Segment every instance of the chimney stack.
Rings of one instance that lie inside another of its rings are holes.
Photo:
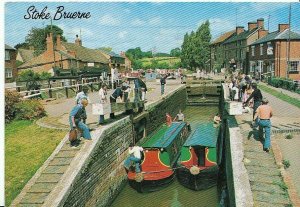
[[[244,27],[242,26],[237,26],[236,29],[236,34],[238,35],[243,32],[244,32]]]
[[[259,39],[267,35],[268,34],[268,30],[264,30],[260,29],[259,31],[258,29],[258,39]]]
[[[257,27],[259,27],[263,29],[264,29],[264,19],[262,18],[258,19],[257,20]]]
[[[278,27],[278,31],[281,32],[287,29],[289,29],[289,24],[279,24]]]
[[[52,53],[53,53],[53,40],[52,33],[51,33],[49,35],[48,34],[46,39],[47,45],[47,52]]]
[[[248,22],[248,31],[250,31],[256,28],[257,28],[257,23],[255,22]]]
[[[56,37],[57,38],[56,43],[56,50],[61,50],[61,37],[58,33]]]
[[[82,46],[82,41],[81,40],[78,36],[77,34],[76,37],[75,44],[79,46]]]

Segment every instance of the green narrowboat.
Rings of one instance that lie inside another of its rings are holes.
[[[218,172],[218,166],[216,162],[217,156],[216,148],[218,127],[217,127],[212,123],[207,123],[205,124],[198,125],[188,138],[181,149],[181,153],[177,163],[177,170],[176,172],[178,180],[182,185],[190,189],[198,191],[199,190],[207,189],[217,184]]]
[[[141,162],[141,173],[136,173],[131,167],[131,170],[127,171],[128,180],[131,187],[135,189],[139,192],[147,192],[156,191],[162,188],[171,183],[174,177],[175,172],[174,167],[176,166],[176,162],[179,156],[181,147],[187,138],[189,134],[188,125],[184,122],[173,122],[170,126],[164,125],[152,136],[143,144],[142,143],[143,150]]]

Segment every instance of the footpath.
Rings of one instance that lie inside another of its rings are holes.
[[[83,158],[88,155],[87,153],[98,140],[82,140],[77,147],[71,147],[68,138],[68,133],[55,150],[36,173],[25,186],[21,192],[12,203],[11,206],[24,207],[39,207],[50,203],[57,198],[52,196],[54,189],[60,188],[59,184],[61,180],[64,180],[66,176],[73,175],[77,168],[74,163],[82,162]],[[70,111],[74,106],[75,102],[74,97],[70,99],[60,100],[45,105],[49,118],[48,120],[39,122],[47,127],[62,129],[63,128],[69,129],[68,124],[68,115]],[[147,95],[148,102],[144,105],[150,104],[171,93],[180,87],[181,87],[180,80],[167,80],[167,85],[165,89],[165,93],[162,97],[160,94],[160,84],[156,82],[152,82],[147,84],[149,92]],[[106,129],[110,127],[114,122],[110,121],[103,126],[97,126],[98,116],[92,115],[91,107],[90,105],[87,109],[88,118],[87,123],[90,127],[96,124],[97,128],[91,132],[92,136],[98,133],[97,137]],[[97,102],[98,92],[89,94],[89,97],[93,103]],[[47,122],[49,120],[56,121],[55,123]]]
[[[297,192],[296,186],[300,183],[299,178],[294,171],[300,168],[300,154],[296,151],[286,149],[282,154],[281,147],[275,137],[282,137],[283,135],[278,133],[296,132],[300,131],[300,109],[288,103],[283,101],[272,95],[262,91],[263,96],[267,98],[273,109],[274,115],[271,120],[272,124],[272,138],[271,136],[272,147],[270,153],[263,152],[263,141],[258,138],[258,130],[253,130],[250,126],[252,119],[252,113],[244,114],[236,117],[237,122],[241,130],[243,136],[244,156],[244,162],[249,176],[251,189],[253,194],[254,206],[279,206],[300,206],[300,191]],[[294,166],[293,174],[283,168],[282,161],[287,154],[294,159],[295,155],[299,158],[291,160],[291,166]],[[290,142],[295,144],[298,143],[300,136],[296,135]]]

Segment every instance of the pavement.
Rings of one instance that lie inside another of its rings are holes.
[[[68,130],[69,128],[69,114],[72,109],[75,105],[75,98],[70,98],[66,99],[61,99],[55,100],[48,102],[44,102],[44,106],[48,116],[41,119],[36,123],[41,126],[51,128],[63,129]],[[92,103],[100,103],[98,92],[88,93],[89,98],[91,102],[86,108],[87,112],[87,118],[86,122],[91,128],[97,127],[99,116],[92,114]],[[147,95],[146,93],[147,104],[154,102],[162,97],[160,93],[160,84],[159,80],[146,82],[148,90]],[[171,92],[180,86],[181,84],[179,79],[175,80],[167,80],[167,83],[165,87],[165,96]],[[109,90],[108,92],[107,99],[113,92],[113,90]],[[105,115],[105,120],[109,120],[109,115]],[[133,97],[131,97],[131,101],[133,101]],[[133,88],[133,85],[130,86]]]
[[[300,160],[299,146],[300,136],[296,134],[292,140],[284,140],[285,133],[289,132],[293,133],[300,132],[300,110],[299,108],[281,100],[272,95],[262,91],[263,96],[269,100],[269,105],[272,106],[274,115],[271,120],[272,124],[272,137],[271,135],[272,148],[269,154],[263,151],[263,141],[258,138],[258,131],[251,128],[250,126],[252,119],[252,113],[236,116],[237,122],[241,130],[243,136],[244,154],[244,162],[249,176],[254,202],[254,206],[285,206],[293,203],[294,206],[300,206],[299,198],[300,196],[300,180],[299,176],[300,166],[299,158]],[[288,159],[292,166],[287,170],[283,169],[282,162],[283,159]]]

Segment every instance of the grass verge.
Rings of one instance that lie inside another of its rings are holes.
[[[21,121],[13,121],[5,126],[5,190],[6,206],[10,205],[12,201],[20,192],[25,185],[46,160],[60,142],[66,133],[65,131],[42,128],[37,125],[32,121],[23,120]]]
[[[263,85],[259,85],[258,88],[272,95],[277,97],[278,98],[291,104],[299,108],[300,108],[300,100],[297,99],[289,96],[285,94],[279,92],[275,90]]]

